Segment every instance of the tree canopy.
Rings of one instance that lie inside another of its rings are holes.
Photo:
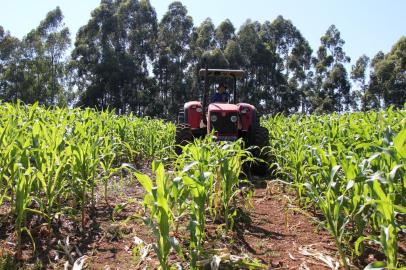
[[[320,38],[320,45],[315,52],[300,31],[290,20],[280,16],[270,21],[261,22],[248,20],[237,29],[228,18],[215,26],[209,17],[196,26],[182,2],[172,2],[159,22],[150,0],[101,0],[100,4],[93,10],[89,20],[77,33],[72,51],[68,55],[71,44],[70,33],[63,21],[63,14],[59,7],[49,12],[39,24],[20,40],[0,26],[0,99],[7,101],[21,100],[27,103],[39,102],[44,105],[75,106],[88,106],[100,109],[113,108],[119,113],[132,112],[136,114],[173,119],[185,101],[201,98],[201,83],[197,72],[206,65],[211,68],[222,68],[245,69],[246,77],[238,83],[239,101],[252,103],[263,114],[285,113],[325,113],[382,108],[390,106],[403,107],[406,101],[406,36],[400,38],[387,53],[379,52],[373,57],[362,55],[350,66],[351,59],[346,55],[343,35],[335,25],[331,25]]]

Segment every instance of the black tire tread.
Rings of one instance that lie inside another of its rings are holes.
[[[191,129],[190,125],[181,123],[183,124],[178,124],[176,127],[176,133],[175,137],[176,151],[177,154],[180,154],[182,150],[182,146],[184,146],[193,141],[194,137],[192,132]]]
[[[260,125],[260,120],[255,113],[249,132],[248,137],[248,146],[256,146],[256,148],[252,149],[251,152],[253,156],[260,159],[265,162],[254,162],[251,166],[251,170],[253,174],[264,176],[269,175],[271,171],[270,168],[271,157],[269,153],[268,154],[269,149],[265,149],[263,148],[270,145],[269,140],[269,133],[268,129]]]

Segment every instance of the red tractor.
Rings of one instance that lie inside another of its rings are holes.
[[[268,130],[260,125],[259,116],[254,106],[247,103],[237,103],[237,95],[236,93],[237,79],[243,77],[245,73],[243,70],[213,69],[206,68],[199,71],[199,77],[204,80],[204,89],[202,97],[202,101],[190,101],[185,103],[178,116],[178,123],[176,131],[176,143],[183,146],[197,137],[202,137],[210,133],[214,130],[214,133],[219,140],[233,141],[243,137],[246,147],[253,146],[258,146],[258,149],[254,151],[254,155],[258,156],[262,147],[269,145],[269,135]],[[220,102],[208,103],[209,91],[209,84],[221,80],[229,80],[231,79],[233,83],[233,90],[230,96],[233,102]]]

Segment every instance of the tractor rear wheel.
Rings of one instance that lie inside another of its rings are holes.
[[[176,146],[175,150],[178,155],[181,154],[182,150],[182,146],[184,146],[193,141],[194,137],[190,127],[188,124],[178,124],[176,127],[176,131],[175,140]]]

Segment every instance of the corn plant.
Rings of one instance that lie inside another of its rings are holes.
[[[35,251],[35,242],[31,235],[31,233],[27,227],[25,226],[27,213],[32,212],[30,213],[42,215],[44,214],[39,211],[31,208],[29,206],[32,201],[31,189],[35,180],[34,172],[32,168],[29,163],[27,152],[23,151],[21,155],[20,163],[16,163],[14,170],[16,178],[15,195],[15,207],[14,211],[16,215],[15,223],[17,238],[17,250],[16,257],[19,258],[21,257],[21,241],[22,233],[25,232],[29,235],[32,241],[34,249]]]
[[[174,208],[184,210],[185,200],[188,205],[188,211],[190,219],[189,225],[190,245],[189,243],[190,266],[193,270],[197,267],[197,263],[203,249],[203,244],[205,237],[205,227],[207,220],[207,213],[214,219],[220,216],[225,220],[226,230],[232,227],[235,215],[236,205],[232,204],[236,195],[240,193],[239,185],[241,181],[240,178],[242,162],[251,160],[246,151],[242,150],[240,141],[232,143],[220,142],[215,141],[210,136],[202,140],[195,140],[195,142],[182,147],[182,153],[176,160],[175,176],[173,187],[181,188],[175,192],[174,201],[178,203],[179,207]],[[184,199],[189,196],[188,200]]]
[[[210,163],[211,159],[211,139],[204,141],[197,140],[194,144],[190,144],[184,147],[183,153],[178,160],[178,165],[182,169],[180,173],[184,186],[186,187],[190,195],[189,210],[190,221],[189,224],[190,239],[189,252],[191,260],[190,264],[192,269],[196,269],[196,263],[202,249],[203,240],[205,235],[206,209],[209,198],[210,191],[213,190],[214,177],[213,173],[214,165]]]
[[[26,214],[40,215],[46,218],[46,223],[50,226],[57,214],[76,206],[76,202],[80,204],[82,215],[82,229],[85,224],[85,211],[88,201],[94,203],[96,187],[101,183],[104,188],[106,201],[108,184],[110,176],[120,169],[122,162],[135,162],[137,159],[163,157],[169,153],[173,139],[174,125],[158,120],[143,119],[132,116],[118,116],[113,112],[75,109],[47,108],[42,107],[37,104],[28,105],[18,102],[14,104],[6,103],[0,103],[0,206],[6,202],[9,209],[9,214],[16,217],[15,232],[18,240],[17,251],[21,254],[21,233],[30,233],[25,225],[29,221]],[[148,150],[144,150],[144,141],[148,141]]]
[[[384,264],[390,268],[399,267],[396,241],[398,233],[405,227],[399,222],[404,214],[405,194],[405,164],[406,144],[405,111],[390,109],[378,112],[337,114],[318,116],[293,116],[288,118],[281,115],[264,119],[264,124],[269,128],[271,148],[278,165],[278,176],[286,183],[290,183],[297,191],[299,202],[304,207],[321,211],[326,219],[324,223],[334,238],[344,266],[348,268],[346,258],[350,252],[351,244],[355,241],[355,250],[359,254],[365,239],[371,239],[380,244],[387,260]]]
[[[342,214],[347,203],[347,198],[345,193],[341,194],[341,188],[339,182],[336,178],[336,175],[340,168],[340,166],[335,166],[331,168],[328,184],[325,190],[319,187],[306,183],[305,185],[309,190],[308,194],[317,204],[326,219],[326,227],[332,235],[335,241],[336,246],[340,254],[343,265],[346,269],[350,269],[343,249],[343,236],[345,231],[345,227],[349,221],[349,217]]]
[[[93,196],[93,191],[95,186],[94,180],[96,172],[96,167],[99,163],[97,159],[97,148],[96,144],[92,144],[86,141],[83,145],[79,146],[75,145],[71,145],[71,149],[73,157],[72,162],[72,168],[74,172],[74,182],[72,186],[72,189],[74,192],[81,205],[81,210],[82,216],[81,220],[82,228],[83,230],[85,226],[85,210],[88,200],[88,191],[90,188]]]
[[[196,267],[196,262],[203,249],[205,223],[209,220],[225,220],[226,230],[232,227],[239,189],[241,164],[246,157],[239,144],[213,141],[210,137],[185,146],[181,156],[169,160],[174,142],[175,125],[160,120],[136,117],[132,115],[118,116],[113,111],[49,108],[17,102],[16,104],[0,103],[0,205],[5,203],[16,222],[15,227],[20,249],[21,234],[28,231],[26,227],[28,213],[44,216],[49,226],[57,214],[64,210],[67,202],[79,202],[82,212],[82,228],[84,224],[85,210],[89,202],[95,203],[95,189],[100,185],[104,188],[104,196],[107,203],[107,190],[110,177],[121,169],[121,164],[127,162],[134,164],[144,160],[161,160],[174,161],[174,177],[159,179],[162,169],[158,163],[154,163],[155,178],[162,184],[158,195],[158,184],[147,193],[146,202],[152,202],[164,193],[165,202],[158,202],[164,206],[148,206],[158,240],[157,249],[163,265],[167,265],[168,241],[174,240],[167,237],[168,230],[174,229],[177,234],[179,223],[186,217],[190,217],[190,246],[191,268]],[[324,224],[335,240],[344,266],[353,248],[360,255],[368,240],[379,243],[386,259],[381,265],[391,268],[406,266],[399,259],[397,238],[400,232],[405,230],[404,220],[406,199],[406,119],[405,110],[389,109],[381,111],[310,116],[296,115],[288,117],[278,115],[262,119],[263,124],[268,127],[270,134],[270,150],[276,159],[278,180],[294,188],[301,206],[323,214],[325,218]],[[167,216],[169,229],[164,229]]]
[[[152,181],[149,176],[141,173],[135,172],[135,176],[146,192],[144,199],[144,205],[149,211],[149,217],[144,217],[144,222],[151,227],[156,237],[156,241],[155,250],[158,256],[161,268],[165,270],[169,269],[168,260],[168,256],[172,246],[177,250],[179,249],[177,241],[170,237],[170,232],[173,222],[173,216],[169,207],[169,199],[168,178],[165,174],[165,171],[162,163],[154,162],[152,166],[156,175],[155,182]]]
[[[220,187],[220,191],[215,192],[221,194],[221,200],[224,218],[225,218],[225,224],[226,232],[232,228],[234,218],[236,215],[236,205],[231,205],[236,195],[240,194],[241,190],[239,188],[241,182],[240,178],[242,173],[241,171],[243,162],[248,162],[252,160],[248,151],[242,150],[240,141],[233,143],[226,143],[219,147],[217,153],[218,167],[217,181]]]

